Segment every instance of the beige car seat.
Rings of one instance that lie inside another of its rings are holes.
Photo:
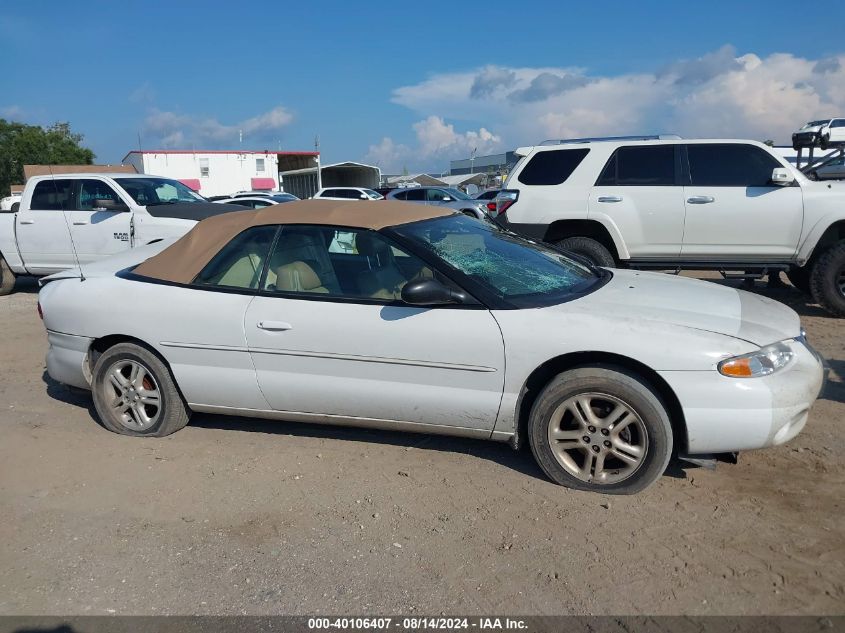
[[[380,299],[401,299],[401,291],[408,280],[401,272],[396,264],[392,250],[387,242],[374,235],[364,232],[357,234],[356,245],[359,255],[364,255],[367,259],[369,269],[358,274],[358,288],[362,295]]]
[[[301,261],[296,261],[289,264],[282,265],[276,269],[276,279],[275,286],[277,291],[302,292],[328,294],[329,290],[323,286],[319,277],[312,267]]]

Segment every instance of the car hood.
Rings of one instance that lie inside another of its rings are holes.
[[[578,309],[654,323],[655,327],[666,325],[678,326],[725,335],[763,346],[782,340],[799,336],[801,329],[799,317],[792,309],[774,300],[714,283],[666,274],[639,271],[613,270],[613,278],[600,289],[572,303],[578,304]]]
[[[151,205],[145,207],[147,211],[151,216],[156,217],[182,219],[187,220],[200,221],[213,216],[233,211],[245,211],[245,206],[228,203],[221,204],[210,202],[183,202],[181,203],[174,203]]]

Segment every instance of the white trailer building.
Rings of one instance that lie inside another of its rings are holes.
[[[314,152],[282,152],[237,150],[227,151],[160,150],[141,151],[132,150],[124,157],[123,162],[132,165],[141,173],[166,177],[178,180],[205,196],[226,195],[241,191],[261,190],[266,191],[279,190],[279,161],[301,156],[316,156]]]

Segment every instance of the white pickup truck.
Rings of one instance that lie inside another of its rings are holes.
[[[12,292],[16,275],[43,276],[100,259],[132,247],[184,234],[199,221],[209,216],[236,210],[244,210],[242,206],[210,203],[179,181],[141,174],[84,173],[33,177],[28,180],[17,209],[0,210],[0,296]]]

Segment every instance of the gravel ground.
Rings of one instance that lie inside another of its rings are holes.
[[[814,408],[807,429],[787,446],[742,454],[737,464],[721,463],[716,470],[674,465],[656,485],[637,497],[612,497],[566,490],[547,481],[527,453],[489,442],[199,415],[189,427],[165,439],[138,440],[109,433],[95,423],[89,398],[67,392],[44,374],[45,335],[36,314],[36,286],[24,279],[17,294],[0,298],[0,564],[0,614],[232,614],[343,613],[682,614],[845,614],[845,527],[844,521],[845,321],[829,318],[791,289],[766,292],[800,311],[811,340],[832,366],[831,380]]]

